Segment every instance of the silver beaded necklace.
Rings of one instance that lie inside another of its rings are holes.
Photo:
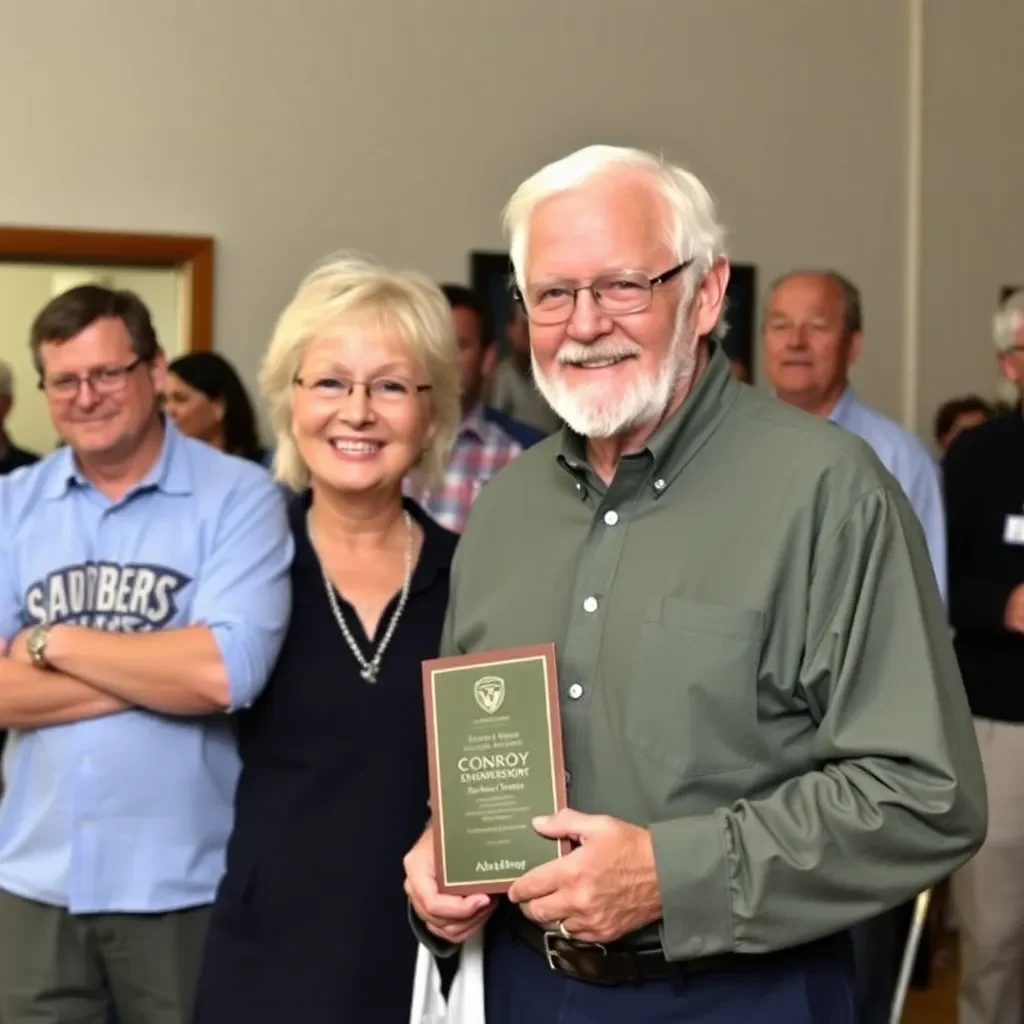
[[[335,588],[331,582],[317,548],[313,533],[311,511],[307,515],[307,529],[313,549],[319,564],[328,600],[334,616],[350,650],[361,667],[360,676],[368,684],[376,684],[382,658],[394,634],[409,597],[412,576],[414,540],[412,519],[408,512],[403,513],[406,535],[404,581],[398,603],[385,632],[371,660],[367,661],[351,633],[335,594]]]

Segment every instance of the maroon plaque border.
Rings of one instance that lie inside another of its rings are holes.
[[[430,659],[422,662],[422,681],[426,723],[430,804],[432,812],[439,807],[440,774],[434,732],[434,710],[433,673],[438,670],[473,666],[486,667],[515,659],[543,657],[545,661],[550,713],[549,719],[555,789],[556,811],[567,808],[567,795],[562,728],[555,646],[551,643],[511,647],[483,652]],[[448,883],[443,876],[443,864],[441,828],[432,827],[438,890],[446,894],[469,895],[478,893],[499,894],[506,893],[513,883],[500,881],[465,883]],[[557,857],[565,856],[573,848],[568,838],[557,841]]]

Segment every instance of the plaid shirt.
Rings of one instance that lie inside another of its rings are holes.
[[[485,418],[483,406],[479,404],[462,422],[458,430],[442,486],[438,491],[429,493],[417,492],[407,480],[406,493],[415,500],[442,526],[460,534],[465,526],[472,505],[481,489],[492,476],[523,451],[523,447],[501,427]]]

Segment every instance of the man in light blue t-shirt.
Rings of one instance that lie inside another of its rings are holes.
[[[922,527],[940,591],[945,597],[947,584],[945,515],[938,468],[924,444],[911,432],[858,399],[849,382],[849,371],[859,354],[863,332],[862,302],[858,288],[835,271],[796,271],[776,281],[770,290],[763,325],[765,370],[778,398],[862,437],[901,486]],[[899,962],[898,916],[890,911],[862,924],[851,931],[857,975],[859,1024],[888,1024]]]
[[[30,344],[53,421],[67,445],[37,464],[0,479],[0,673],[0,726],[10,730],[4,761],[6,791],[0,807],[0,1020],[100,1021],[113,1003],[123,1019],[144,1024],[187,1024],[210,908],[223,867],[240,762],[230,713],[251,704],[263,688],[281,644],[290,608],[288,572],[292,548],[281,494],[263,468],[182,436],[158,410],[165,365],[147,310],[134,294],[89,285],[53,299],[34,322]]]

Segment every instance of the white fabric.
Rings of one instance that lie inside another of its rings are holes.
[[[433,956],[425,946],[420,943],[416,963],[410,1020],[410,1024],[485,1024],[483,950],[481,931],[462,945],[460,964],[446,1002],[442,994],[440,973]]]

